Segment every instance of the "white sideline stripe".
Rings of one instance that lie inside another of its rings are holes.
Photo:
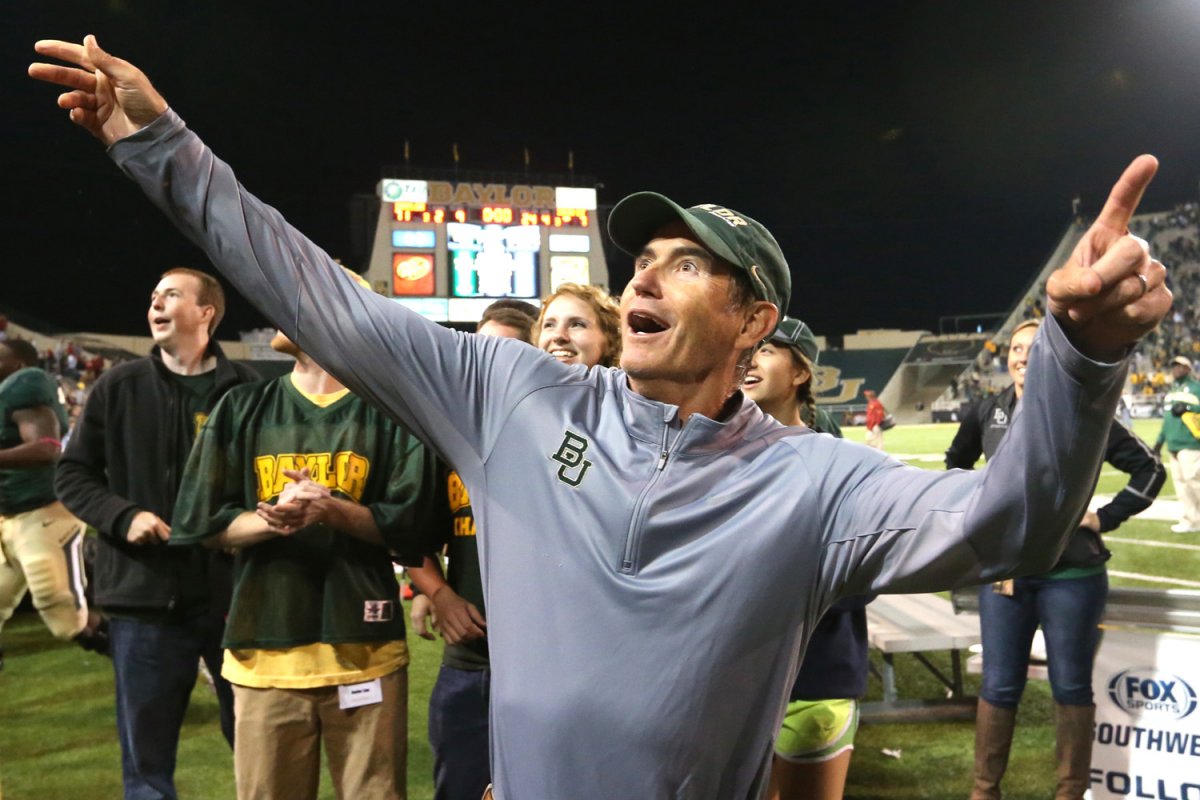
[[[1150,582],[1162,583],[1193,588],[1200,588],[1200,582],[1171,578],[1141,574],[1142,573],[1125,572],[1110,570],[1108,575],[1129,579],[1133,579]]]
[[[944,462],[945,458],[943,454],[914,454],[888,453],[897,460],[906,461],[935,462]]]
[[[1138,514],[1133,518],[1144,520],[1177,521],[1182,518],[1182,503],[1170,495],[1160,495],[1151,505],[1151,506]],[[1105,505],[1112,500],[1113,494],[1096,494],[1088,506],[1093,511]]]
[[[1114,542],[1155,547],[1194,551],[1200,551],[1200,545],[1196,545],[1168,542],[1162,542],[1149,540],[1131,539],[1105,535],[1103,540]]]

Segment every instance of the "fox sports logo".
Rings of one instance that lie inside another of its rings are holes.
[[[1108,695],[1113,702],[1128,713],[1138,716],[1146,715],[1163,716],[1173,719],[1183,719],[1195,711],[1198,702],[1196,690],[1178,675],[1159,671],[1151,667],[1138,667],[1121,671],[1110,678],[1107,684]]]

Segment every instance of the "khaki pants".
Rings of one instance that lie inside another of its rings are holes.
[[[33,602],[51,633],[58,639],[70,640],[86,627],[88,612],[84,591],[86,583],[82,560],[83,524],[68,512],[60,502],[56,502],[18,515],[0,516],[0,628],[8,620],[28,590],[32,592]]]
[[[876,426],[867,429],[865,444],[875,449],[883,450],[883,432],[881,426]]]
[[[1170,471],[1177,495],[1182,504],[1183,511],[1181,521],[1191,528],[1200,529],[1200,450],[1188,449],[1172,453],[1169,462]]]
[[[336,795],[347,800],[365,799],[402,800],[406,797],[408,668],[403,668],[381,678],[383,702],[351,709],[339,709],[338,686],[303,689],[260,689],[234,685],[236,730],[235,737],[235,769],[238,800],[276,798],[280,800],[301,800],[318,797],[321,746],[323,742]]]

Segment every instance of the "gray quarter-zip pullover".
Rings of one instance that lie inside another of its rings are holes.
[[[233,173],[171,112],[110,149],[113,158],[261,311],[339,380],[407,425],[456,467],[470,490],[478,525],[492,660],[492,769],[499,800],[753,798],[763,790],[775,731],[807,632],[837,597],[874,592],[924,592],[1050,569],[1064,542],[1044,532],[1073,530],[1094,485],[1125,366],[1098,364],[1077,353],[1053,319],[1044,326],[1031,355],[1026,400],[994,459],[981,472],[935,472],[909,467],[869,448],[777,424],[747,399],[723,422],[694,415],[681,425],[676,408],[636,395],[619,369],[568,367],[521,343],[447,330],[351,283],[320,249],[238,184]]]

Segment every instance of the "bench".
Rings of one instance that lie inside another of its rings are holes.
[[[1101,625],[1105,628],[1133,628],[1174,633],[1200,634],[1200,592],[1180,589],[1161,590],[1125,587],[1111,587]],[[978,589],[956,589],[952,594],[952,603],[956,613],[963,613],[978,620]],[[1045,663],[1032,662],[1028,670],[1029,678],[1039,680],[1049,679]],[[967,671],[972,674],[982,673],[982,656],[977,654],[967,660]]]
[[[935,594],[881,595],[866,607],[869,646],[881,654],[882,669],[871,668],[883,684],[883,701],[864,703],[861,710],[863,720],[886,721],[969,718],[974,715],[975,699],[966,695],[963,686],[963,668],[976,675],[981,669],[981,657],[977,655],[964,662],[962,653],[981,642],[978,613],[978,588],[956,589],[949,601]],[[1164,590],[1112,587],[1102,622],[1105,627],[1159,630],[1165,632],[1200,634],[1200,592],[1180,589]],[[947,688],[947,698],[934,700],[899,698],[895,677],[895,655],[908,652]],[[923,654],[931,651],[950,651],[952,673],[948,676]],[[1045,679],[1047,671],[1043,663],[1030,665],[1030,678]]]
[[[864,703],[861,708],[862,718],[867,721],[886,721],[972,718],[975,710],[975,698],[966,696],[963,685],[963,651],[980,642],[978,614],[957,613],[949,600],[934,594],[881,595],[866,607],[869,646],[880,653],[882,658],[881,670],[872,669],[880,678],[883,685],[883,701]],[[908,652],[948,689],[947,697],[935,700],[899,698],[895,676],[895,655]],[[949,677],[923,654],[930,651],[949,651],[951,655],[951,673]]]

